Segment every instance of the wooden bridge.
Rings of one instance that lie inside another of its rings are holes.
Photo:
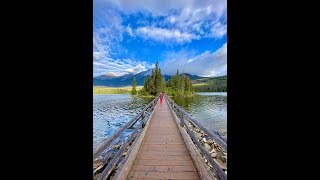
[[[207,130],[167,96],[165,96],[164,100],[161,104],[158,96],[149,104],[135,117],[112,136],[102,142],[98,148],[94,149],[93,158],[93,175],[94,179],[166,179],[227,179],[226,175],[227,167],[227,145],[218,135]],[[132,131],[130,136],[126,138],[119,138],[124,131]]]

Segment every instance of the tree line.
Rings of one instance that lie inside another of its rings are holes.
[[[164,77],[163,76],[159,67],[158,60],[156,63],[156,67],[152,69],[151,76],[147,77],[144,78],[144,85],[142,89],[138,92],[136,90],[136,78],[134,77],[132,85],[132,90],[131,94],[135,95],[135,94],[139,93],[139,94],[144,96],[151,95],[157,95],[161,92],[163,92],[169,95],[175,96],[180,95],[192,95],[194,92],[191,81],[189,77],[184,75],[179,76],[179,71],[177,70],[176,74],[173,76],[166,82]]]
[[[170,78],[167,83],[167,89],[166,93],[169,95],[175,96],[184,95],[190,95],[194,94],[194,89],[191,82],[190,78],[184,74],[180,75],[179,76],[179,71],[177,70],[175,75]]]
[[[227,92],[227,80],[225,79],[211,79],[213,80],[209,80],[206,84],[194,86],[194,90],[197,92]]]

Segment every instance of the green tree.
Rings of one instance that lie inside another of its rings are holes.
[[[186,89],[185,86],[186,88],[186,77],[184,73],[183,72],[181,79],[181,86],[182,94],[184,94]]]
[[[176,95],[190,95],[194,93],[193,87],[191,82],[190,78],[183,73],[180,77],[179,72],[178,70],[177,70],[175,75],[171,76],[171,77],[167,82],[166,88],[166,92],[167,94],[175,96]]]
[[[174,87],[175,91],[177,91],[178,92],[182,90],[182,79],[179,75],[179,73],[178,69],[177,69],[175,80],[174,85],[175,83],[175,89]]]
[[[156,94],[158,94],[163,91],[163,77],[161,73],[161,69],[159,67],[157,72],[159,73],[156,75],[157,88],[156,86]]]
[[[154,69],[152,69],[152,73],[149,79],[149,93],[153,95],[155,95],[155,73]]]
[[[164,83],[163,82],[163,78],[160,67],[159,68],[159,64],[157,60],[155,67],[154,82],[155,86],[154,93],[156,95],[163,91],[163,87]]]
[[[156,95],[159,89],[159,83],[158,79],[159,73],[159,69],[158,60],[156,61],[155,70],[155,75],[154,73],[155,77],[154,75],[155,89],[155,90]]]
[[[164,77],[162,75],[162,92],[165,92],[166,90],[166,82]]]
[[[148,78],[146,76],[144,79],[144,87],[143,87],[145,91],[148,91]]]
[[[134,76],[132,84],[132,89],[131,94],[133,95],[137,94],[136,87],[136,79]]]

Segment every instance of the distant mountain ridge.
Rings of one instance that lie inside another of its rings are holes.
[[[122,76],[112,76],[108,74],[99,76],[93,78],[93,85],[96,86],[106,86],[115,87],[130,86],[132,85],[133,77],[136,77],[137,85],[138,86],[142,86],[144,83],[144,78],[150,76],[151,73],[151,69],[135,74],[130,73]],[[201,77],[196,75],[192,75],[187,73],[182,73],[184,74],[190,78],[192,80],[201,79],[206,77]],[[163,75],[166,81],[169,79],[170,79],[171,75]],[[182,75],[181,73],[180,76]]]

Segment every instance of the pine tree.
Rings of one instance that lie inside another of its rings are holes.
[[[179,87],[179,72],[177,68],[177,71],[174,77],[173,78],[172,84],[173,86],[172,87],[174,91],[178,91]]]
[[[177,70],[175,75],[171,76],[171,78],[167,81],[166,86],[167,87],[166,92],[171,95],[175,96],[176,95],[184,95],[191,94],[194,92],[190,78],[183,73],[180,77],[179,75],[179,71]]]
[[[158,74],[156,76],[156,84],[157,82],[156,87],[156,94],[158,94],[163,91],[163,86],[162,88],[163,85],[162,80],[163,80],[160,68],[159,67],[157,72]]]
[[[164,77],[162,75],[162,92],[165,92],[166,90],[166,82]]]
[[[147,78],[145,76],[144,81],[144,87],[143,87],[146,92],[147,90]]]
[[[186,93],[185,92],[185,84],[186,86],[185,81],[186,81],[185,78],[186,80],[185,74],[182,74],[181,81],[181,86],[182,94]]]
[[[182,89],[182,77],[179,76],[179,72],[177,68],[176,78],[177,80],[176,85],[176,89],[177,91],[181,91]]]
[[[153,95],[155,95],[155,73],[154,69],[152,69],[152,73],[149,80],[149,93]]]
[[[155,70],[155,75],[154,73],[155,77],[154,76],[155,80],[155,94],[158,94],[159,88],[159,82],[158,78],[159,74],[159,69],[158,60],[156,61]]]
[[[134,76],[132,84],[132,89],[131,94],[134,95],[137,93],[136,88],[136,79]]]

